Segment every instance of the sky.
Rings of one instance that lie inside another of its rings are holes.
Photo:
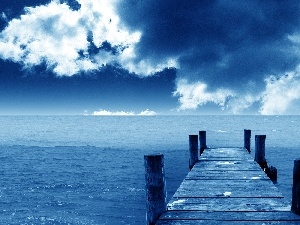
[[[237,0],[163,0],[96,0],[1,0],[0,5],[0,115],[41,115],[46,114],[61,115],[165,115],[216,114],[233,115],[237,114],[274,115],[300,114],[300,0],[270,0],[266,1],[256,0],[243,1]]]

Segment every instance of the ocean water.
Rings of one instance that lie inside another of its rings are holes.
[[[300,157],[300,116],[130,116],[126,117],[112,116],[0,116],[0,177],[0,224],[106,224],[111,225],[120,224],[145,224],[145,201],[143,156],[146,154],[161,153],[165,155],[165,164],[168,194],[168,200],[173,195],[188,171],[188,134],[197,134],[199,130],[207,130],[207,146],[212,147],[243,147],[243,129],[252,129],[251,147],[254,152],[254,134],[267,134],[266,145],[266,158],[269,164],[278,168],[278,181],[276,185],[290,203],[291,196],[293,160]]]

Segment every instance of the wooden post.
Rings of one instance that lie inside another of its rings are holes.
[[[255,160],[265,172],[270,179],[275,183],[276,183],[277,179],[277,170],[276,168],[272,166],[268,166],[268,164],[265,158],[265,143],[266,135],[255,135]]]
[[[299,215],[300,215],[300,158],[294,160],[293,177],[292,197],[292,202],[291,211],[296,214]]]
[[[244,149],[245,147],[250,154],[251,151],[251,147],[250,149],[251,143],[251,130],[247,129],[244,129]]]
[[[206,131],[199,131],[199,135],[200,147],[200,155],[202,154],[205,148],[207,148],[206,141]]]
[[[190,171],[198,160],[198,135],[189,135],[189,149],[190,155],[189,166]]]
[[[265,143],[266,135],[255,135],[255,160],[261,167],[263,169],[267,168],[267,165],[265,157]]]
[[[167,194],[166,191],[166,185],[164,167],[164,155],[160,154],[156,155],[144,155],[145,170],[146,190],[146,196],[147,200],[146,207],[147,211],[146,216],[147,225],[154,225],[159,218],[162,213],[166,211],[167,204],[166,199]]]
[[[275,183],[277,182],[277,169],[273,166],[271,166],[267,168],[266,171],[265,171],[268,176],[271,180],[272,181]]]

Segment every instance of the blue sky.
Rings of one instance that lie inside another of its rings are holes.
[[[300,114],[300,0],[272,1],[250,1],[226,0],[195,1],[167,0],[163,1],[113,0],[24,0],[1,0],[0,8],[0,114],[135,114],[222,114]]]

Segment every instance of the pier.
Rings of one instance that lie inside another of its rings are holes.
[[[190,158],[189,163],[190,171],[167,205],[165,201],[166,197],[166,192],[164,175],[163,156],[160,161],[156,166],[152,163],[156,171],[152,173],[151,170],[146,168],[146,172],[154,174],[147,184],[147,174],[146,176],[147,210],[147,224],[166,225],[217,224],[300,224],[300,181],[300,161],[295,159],[292,209],[274,184],[277,177],[277,171],[275,167],[267,165],[265,158],[265,147],[264,145],[265,135],[257,135],[255,138],[255,159],[250,154],[250,141],[246,139],[250,138],[249,131],[245,129],[245,146],[240,148],[207,148],[205,138],[203,138],[203,132],[199,133],[201,135],[200,142],[200,149],[198,146],[198,135],[190,135],[189,143],[190,149]],[[145,156],[146,163],[148,156]],[[153,214],[156,209],[158,210]]]

